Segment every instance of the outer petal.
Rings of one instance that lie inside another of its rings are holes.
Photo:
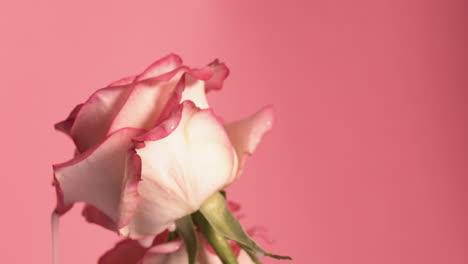
[[[127,239],[118,243],[114,248],[107,252],[99,259],[98,264],[136,264],[141,261],[147,251],[147,249],[141,246],[136,240]]]
[[[152,78],[157,77],[172,71],[182,66],[183,61],[182,60],[179,56],[173,53],[170,54],[160,59],[153,63],[141,74],[136,78],[137,81]]]
[[[76,117],[78,113],[81,109],[83,105],[84,104],[79,104],[74,108],[67,118],[67,119],[56,124],[55,125],[55,129],[64,133],[70,136],[71,127],[72,127],[75,121]]]
[[[138,128],[149,129],[153,127],[158,119],[166,104],[174,92],[181,77],[187,69],[182,67],[158,77],[142,81],[135,83],[131,92],[126,100],[124,105],[119,110],[109,127],[107,133],[111,133],[125,127],[134,127]]]
[[[136,264],[140,262],[148,251],[148,249],[143,247],[135,240],[128,239],[124,239],[116,244],[112,249],[108,251],[99,259],[98,264]],[[167,250],[165,251],[158,250],[157,253],[165,253],[163,254],[171,253],[179,249],[180,247],[175,247],[169,248],[166,242],[168,235],[168,231],[157,236],[153,243],[156,249],[159,247]]]
[[[134,82],[137,77],[137,76],[132,75],[134,76],[128,76],[120,79],[109,84],[107,87],[120,86],[128,85]]]
[[[86,220],[90,223],[96,224],[110,230],[117,230],[117,227],[116,222],[105,214],[95,207],[91,205],[86,205],[83,210],[82,214]]]
[[[71,135],[79,152],[84,152],[100,142],[105,138],[110,125],[114,117],[125,102],[131,90],[132,85],[128,85],[124,86],[115,86],[101,89],[95,92],[83,105],[78,112],[71,127],[70,132]]]
[[[221,63],[216,58],[216,60],[209,64],[208,66],[214,75],[206,82],[206,91],[208,92],[212,90],[220,90],[223,86],[224,81],[229,75],[229,70],[227,66],[223,63]]]
[[[274,117],[273,108],[269,106],[262,109],[256,113],[246,118],[246,119],[231,123],[225,125],[225,128],[236,150],[239,161],[239,168],[238,175],[240,174],[248,156],[252,155],[264,134],[272,129]]]
[[[132,128],[127,128],[115,132],[98,145],[68,162],[54,166],[54,181],[57,191],[58,201],[56,212],[60,214],[64,213],[72,206],[74,202],[82,201],[94,206],[115,222],[117,222],[118,214],[118,207],[120,203],[122,179],[124,175],[127,153],[132,145],[131,139],[144,131]]]
[[[105,138],[108,134],[110,125],[126,102],[129,95],[133,88],[133,83],[139,80],[160,76],[172,71],[180,66],[182,62],[179,56],[174,54],[170,54],[149,66],[143,73],[138,76],[132,76],[126,77],[112,83],[107,87],[99,90],[92,95],[84,104],[77,106],[66,120],[61,122],[56,125],[57,129],[71,135],[79,151],[83,152],[95,145]],[[118,130],[114,128],[111,132]],[[125,125],[118,128],[126,127]]]
[[[136,150],[142,161],[141,181],[138,185],[139,203],[128,226],[120,230],[132,238],[140,238],[148,235],[157,234],[168,227],[176,220],[197,210],[202,203],[211,195],[228,184],[234,179],[237,168],[237,159],[233,148],[226,133],[211,111],[198,109],[191,101],[184,101],[173,113],[168,119],[146,134],[134,139],[140,148]]]
[[[210,79],[213,75],[210,69],[206,68],[201,70],[191,69],[182,66],[172,71],[151,79],[147,79],[135,83],[135,86],[128,97],[125,103],[113,120],[108,133],[112,133],[114,131],[124,127],[134,127],[146,129],[151,129],[167,116],[163,115],[169,113],[165,110],[175,107],[171,103],[178,105],[181,101],[187,100],[191,100],[199,107],[205,109],[209,107],[207,101],[205,93],[205,81]]]

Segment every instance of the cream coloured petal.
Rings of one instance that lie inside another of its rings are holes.
[[[209,107],[206,95],[205,86],[205,82],[199,79],[195,78],[192,75],[188,74],[185,77],[185,88],[182,94],[181,102],[188,100],[194,102],[196,106],[202,109],[205,109],[210,108]]]
[[[185,101],[174,111],[170,117],[145,135],[135,138],[138,147],[136,151],[142,162],[141,177],[137,190],[139,197],[138,207],[129,210],[124,202],[121,211],[128,217],[128,212],[133,210],[131,220],[127,226],[122,228],[120,232],[133,238],[139,238],[158,233],[169,227],[174,221],[197,210],[203,202],[215,192],[229,184],[233,179],[237,170],[237,162],[235,152],[221,124],[210,110],[200,110],[190,101]],[[126,200],[125,196],[122,201]]]
[[[239,167],[238,176],[241,172],[246,160],[254,151],[265,133],[269,131],[273,127],[274,114],[272,106],[267,106],[254,114],[242,120],[230,123],[225,125],[225,128],[236,151],[239,161]]]
[[[62,164],[54,165],[54,182],[57,192],[58,202],[56,212],[63,215],[75,202],[84,202],[93,206],[117,223],[118,217],[118,207],[120,203],[122,183],[126,164],[126,158],[128,151],[132,146],[131,138],[144,132],[143,130],[132,128],[126,128],[116,132],[108,137],[102,142],[86,152],[79,155],[70,161]]]

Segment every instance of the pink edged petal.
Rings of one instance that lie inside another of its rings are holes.
[[[93,206],[117,223],[118,217],[118,207],[120,203],[121,193],[121,187],[125,169],[127,152],[131,148],[132,144],[131,138],[145,131],[132,128],[125,128],[114,133],[108,137],[102,142],[86,152],[81,154],[70,161],[60,164],[54,166],[54,183],[58,197],[56,212],[60,214],[64,213],[76,202],[84,202]]]
[[[110,125],[114,117],[125,102],[131,90],[131,85],[126,86],[115,86],[101,89],[95,92],[83,105],[76,115],[75,121],[70,130],[71,135],[79,152],[84,152],[100,142],[105,138]]]
[[[139,147],[136,150],[142,161],[141,180],[138,185],[139,202],[128,226],[119,230],[124,234],[134,238],[139,238],[146,235],[157,234],[168,227],[176,220],[197,210],[204,201],[215,192],[232,182],[237,170],[237,161],[235,152],[224,129],[210,110],[202,110],[198,108],[190,101],[186,101],[174,110],[169,118],[147,133],[134,139]]]
[[[115,222],[113,220],[103,213],[98,209],[93,206],[89,205],[86,205],[83,210],[82,213],[83,217],[85,218],[87,222],[95,224],[110,230],[115,231],[117,230],[117,226]]]
[[[205,81],[202,80],[195,77],[191,74],[186,74],[185,79],[185,87],[182,93],[182,97],[179,102],[182,102],[188,100],[193,102],[196,106],[202,109],[206,109],[209,108],[209,107],[206,95],[206,90]]]
[[[229,69],[224,63],[220,63],[217,59],[216,60],[209,64],[208,66],[211,70],[213,74],[213,75],[206,83],[206,91],[208,92],[212,90],[220,90],[223,86],[224,81],[229,75]]]
[[[137,77],[138,76],[132,75],[134,76],[130,76],[122,78],[109,84],[107,87],[119,86],[123,86],[128,85],[134,82]]]
[[[156,77],[135,82],[135,86],[128,97],[125,103],[113,120],[108,132],[109,133],[127,126],[146,129],[150,129],[166,118],[170,111],[182,101],[189,100],[193,101],[198,107],[205,109],[209,107],[207,101],[205,93],[205,85],[204,80],[210,79],[212,75],[211,71],[207,68],[199,70],[197,69],[190,69],[184,66],[182,66],[172,71]]]
[[[113,119],[110,125],[107,133],[111,133],[124,127],[131,127],[149,129],[153,127],[159,119],[167,103],[173,95],[182,76],[188,69],[185,67],[180,67],[175,70],[158,77],[144,80],[134,83],[134,86],[125,103],[118,112]]]
[[[54,126],[56,130],[60,131],[70,136],[71,136],[70,133],[72,127],[75,121],[76,117],[78,113],[81,109],[83,105],[84,104],[80,104],[76,106],[65,120],[58,123]]]
[[[271,130],[273,125],[274,117],[273,107],[267,106],[256,113],[242,120],[231,123],[225,125],[225,128],[236,151],[239,161],[239,169],[238,176],[241,172],[246,160],[254,151],[265,133]]]
[[[196,106],[202,109],[207,109],[210,107],[207,100],[206,93],[212,90],[218,90],[222,88],[224,80],[228,77],[229,71],[227,67],[223,63],[219,63],[217,60],[210,64],[206,67],[201,69],[194,69],[186,74],[186,84],[182,94],[181,102],[187,100],[194,102]]]
[[[181,58],[177,55],[172,53],[158,60],[150,65],[143,73],[138,76],[136,80],[138,81],[151,78],[157,77],[164,74],[174,70],[181,66],[183,62]]]
[[[136,264],[140,262],[143,258],[147,251],[147,249],[141,246],[137,241],[129,239],[125,239],[115,245],[115,247],[107,252],[99,259],[98,264]]]

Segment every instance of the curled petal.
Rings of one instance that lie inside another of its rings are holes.
[[[134,82],[137,77],[137,76],[132,75],[134,76],[130,76],[122,78],[109,84],[107,87],[119,86],[123,86],[128,85]]]
[[[121,186],[125,169],[127,152],[132,146],[131,139],[144,131],[132,128],[126,128],[116,132],[108,137],[101,143],[86,152],[81,154],[70,161],[62,164],[54,165],[54,181],[56,188],[58,200],[57,205],[56,212],[60,214],[64,213],[76,202],[82,201],[93,206],[117,223],[118,215],[118,207],[120,203],[121,191]]]
[[[273,108],[269,106],[262,109],[256,113],[242,120],[231,123],[225,125],[226,130],[235,149],[239,160],[239,168],[238,175],[240,174],[248,156],[252,155],[264,134],[272,129],[274,117]]]
[[[168,109],[170,110],[181,102],[187,100],[191,100],[199,107],[205,109],[209,107],[207,101],[205,91],[205,80],[212,78],[212,72],[207,68],[200,70],[192,70],[186,67],[182,66],[172,71],[150,79],[146,79],[135,83],[133,88],[125,103],[113,120],[108,132],[109,133],[124,127],[133,127],[145,129],[150,129],[166,118],[168,113]]]
[[[101,89],[95,92],[83,105],[77,113],[70,130],[70,134],[74,141],[77,148],[81,153],[86,151],[103,140],[106,136],[110,125],[113,119],[126,100],[131,90],[131,85],[127,85],[125,86],[115,86]]]
[[[81,109],[83,105],[84,104],[80,104],[76,106],[65,120],[55,124],[55,129],[64,133],[70,136],[71,129],[75,121],[76,117],[78,113]]]
[[[136,78],[137,81],[152,78],[157,77],[172,71],[178,68],[182,65],[183,62],[181,58],[177,55],[172,53],[160,59],[153,63],[141,74]]]
[[[222,126],[211,111],[198,109],[191,101],[184,101],[172,114],[169,118],[147,133],[134,139],[139,147],[136,151],[142,162],[141,180],[138,184],[139,201],[128,226],[121,229],[122,233],[134,238],[139,238],[146,235],[157,234],[168,227],[176,220],[197,210],[204,201],[214,193],[227,185],[234,179],[237,168],[237,159],[229,139]],[[121,211],[125,211],[125,203]]]
[[[212,72],[212,76],[206,83],[206,91],[208,92],[212,90],[220,90],[223,86],[224,81],[229,75],[229,70],[227,66],[223,63],[220,63],[219,60],[216,60],[211,63],[208,66]]]
[[[118,112],[109,127],[108,134],[124,127],[132,127],[145,129],[149,129],[153,127],[158,119],[166,104],[173,94],[182,75],[187,69],[182,67],[175,70],[155,78],[145,80],[140,82],[136,82],[124,104]]]

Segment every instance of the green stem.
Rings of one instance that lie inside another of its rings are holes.
[[[216,252],[218,256],[224,264],[238,264],[237,259],[231,247],[226,239],[215,231],[202,214],[198,211],[191,215],[195,223],[199,228],[204,235],[205,238]]]

